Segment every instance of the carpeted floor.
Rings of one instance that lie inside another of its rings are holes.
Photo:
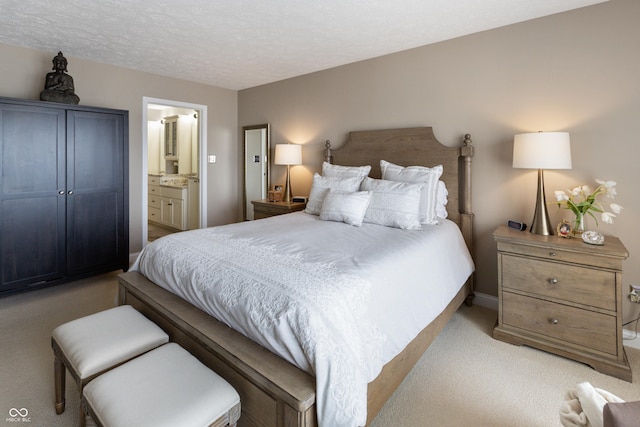
[[[517,347],[494,340],[490,335],[497,316],[495,311],[476,306],[469,308],[463,305],[384,407],[370,427],[488,426],[494,427],[507,426],[539,427],[559,426],[558,410],[566,390],[581,382],[588,381],[595,386],[609,391],[626,400],[640,400],[640,349],[627,349],[636,380],[632,384],[597,372],[585,365],[526,347]],[[70,320],[114,306],[117,293],[116,274],[108,274],[91,279],[0,299],[0,426],[48,426],[74,427],[78,425],[79,400],[75,382],[67,375],[67,410],[61,415],[56,415],[53,406],[53,369],[50,334],[56,326]],[[10,421],[10,408],[25,409],[29,412],[25,421]]]
[[[607,390],[625,400],[640,400],[640,349],[626,349],[635,376],[633,384],[597,372],[583,364],[527,347],[518,347],[493,339],[491,335],[497,318],[497,312],[476,306],[470,308],[462,306],[384,407],[371,427],[402,426],[546,427],[561,426],[558,413],[565,391],[586,380],[596,387]]]
[[[57,326],[70,320],[115,306],[117,293],[116,273],[113,273],[58,286],[2,298],[0,304],[0,426],[26,426],[39,427],[70,426],[77,427],[79,418],[79,395],[74,380],[67,374],[66,412],[58,416],[54,411],[53,358],[50,342],[51,331]],[[11,408],[28,410],[28,422],[15,422],[7,421]]]

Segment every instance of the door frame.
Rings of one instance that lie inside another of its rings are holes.
[[[148,108],[149,104],[157,104],[171,107],[192,109],[196,111],[198,115],[198,130],[199,134],[198,147],[199,153],[198,158],[199,196],[199,228],[207,228],[207,181],[206,177],[207,171],[206,152],[207,130],[207,105],[189,103],[178,101],[143,96],[142,111],[142,212],[142,247],[144,248],[148,243]]]

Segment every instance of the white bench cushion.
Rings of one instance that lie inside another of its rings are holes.
[[[94,379],[83,389],[83,396],[100,423],[109,427],[152,426],[156,427],[163,426],[171,427],[180,426],[208,426],[241,402],[239,396],[233,387],[176,343],[169,343],[120,366]]]
[[[168,342],[168,336],[164,331],[133,308],[127,304],[74,320],[59,326],[53,331],[52,336],[71,365],[72,368],[82,380]]]

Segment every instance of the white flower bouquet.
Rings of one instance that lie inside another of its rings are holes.
[[[587,214],[595,220],[598,226],[598,221],[594,212],[599,213],[603,222],[611,225],[616,215],[621,213],[623,207],[615,203],[608,203],[609,211],[605,209],[605,205],[599,200],[600,195],[613,200],[617,194],[615,181],[605,181],[596,179],[597,187],[593,192],[587,185],[580,185],[568,191],[569,196],[563,191],[554,191],[559,208],[569,209],[576,215],[576,219],[574,227],[574,231],[584,231],[584,215]]]

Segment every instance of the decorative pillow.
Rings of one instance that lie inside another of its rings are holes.
[[[315,215],[319,215],[324,198],[330,189],[343,190],[343,191],[352,192],[358,191],[363,178],[358,177],[345,178],[335,177],[323,177],[316,173],[314,175],[309,197],[305,210],[306,213]]]
[[[359,177],[362,179],[368,176],[371,169],[371,165],[363,166],[359,166],[355,167],[347,166],[334,165],[327,162],[323,162],[322,169],[322,176],[335,177],[345,178],[352,177]]]
[[[436,201],[436,216],[442,218],[447,218],[448,214],[446,207],[448,200],[448,191],[444,182],[442,181],[438,181],[438,185]]]
[[[366,177],[361,186],[361,190],[372,192],[371,200],[364,219],[365,222],[409,230],[421,230],[420,215],[420,205],[421,193],[425,184],[423,183],[414,183],[398,182],[374,179]]]
[[[326,220],[330,221],[343,222],[350,225],[360,227],[362,223],[371,199],[371,191],[348,192],[331,189],[326,195],[322,204],[319,216],[319,220]]]
[[[424,224],[433,224],[437,223],[436,204],[438,183],[443,171],[442,164],[431,168],[420,166],[416,166],[402,167],[381,159],[380,164],[382,175],[382,179],[387,180],[414,183],[422,182],[425,183],[421,197],[420,210],[420,222]]]

